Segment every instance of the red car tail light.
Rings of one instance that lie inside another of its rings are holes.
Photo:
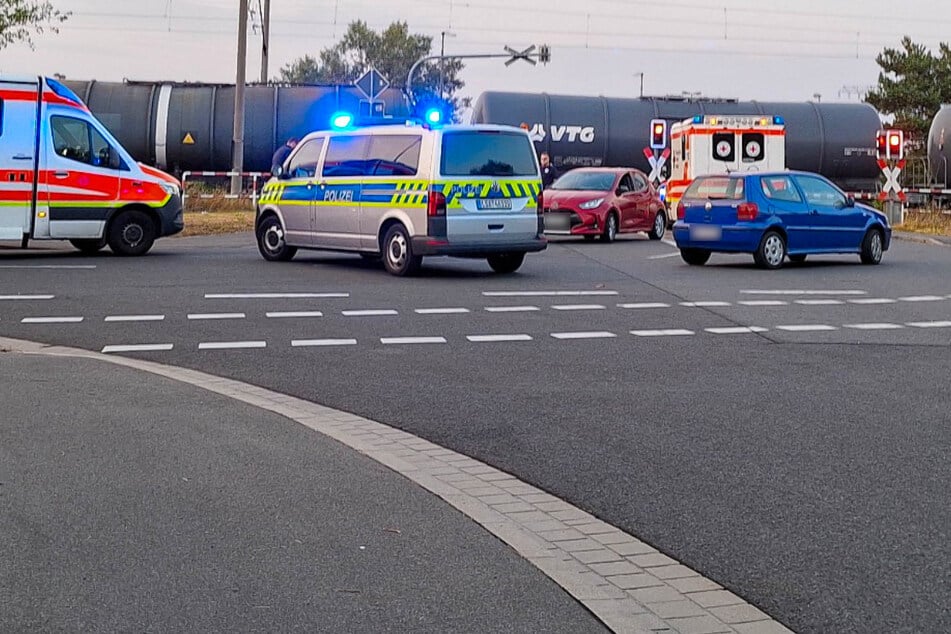
[[[737,208],[737,217],[738,221],[754,221],[758,215],[758,206],[754,203],[741,203]]]
[[[428,201],[428,216],[432,217],[441,216],[445,216],[447,207],[445,195],[441,192],[430,190]]]
[[[677,220],[685,220],[686,210],[684,203],[682,201],[678,203],[677,210]]]

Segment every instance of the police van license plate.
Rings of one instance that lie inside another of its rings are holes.
[[[692,240],[703,241],[719,241],[722,237],[722,231],[721,227],[714,225],[693,225],[690,229],[690,237]]]
[[[511,199],[499,198],[490,198],[488,199],[477,199],[476,203],[479,210],[512,210],[512,203]]]

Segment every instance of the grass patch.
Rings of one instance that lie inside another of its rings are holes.
[[[908,210],[905,214],[903,223],[894,228],[898,230],[932,235],[951,236],[951,214],[943,213],[939,211],[916,211]]]
[[[194,212],[185,212],[184,217],[185,226],[181,236],[188,236],[211,235],[241,232],[253,232],[255,212],[250,210],[240,211]]]

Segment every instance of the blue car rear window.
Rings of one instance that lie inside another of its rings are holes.
[[[699,177],[693,181],[684,194],[683,198],[715,200],[743,200],[745,194],[743,178],[731,178],[727,176]]]

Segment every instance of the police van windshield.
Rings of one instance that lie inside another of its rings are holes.
[[[538,170],[532,143],[526,135],[513,133],[478,130],[474,131],[448,132],[443,134],[440,173],[445,176],[533,177],[538,177]]]
[[[561,177],[552,184],[551,189],[556,190],[591,191],[610,191],[614,185],[615,179],[615,174],[606,172],[588,172],[577,170],[568,173]]]

